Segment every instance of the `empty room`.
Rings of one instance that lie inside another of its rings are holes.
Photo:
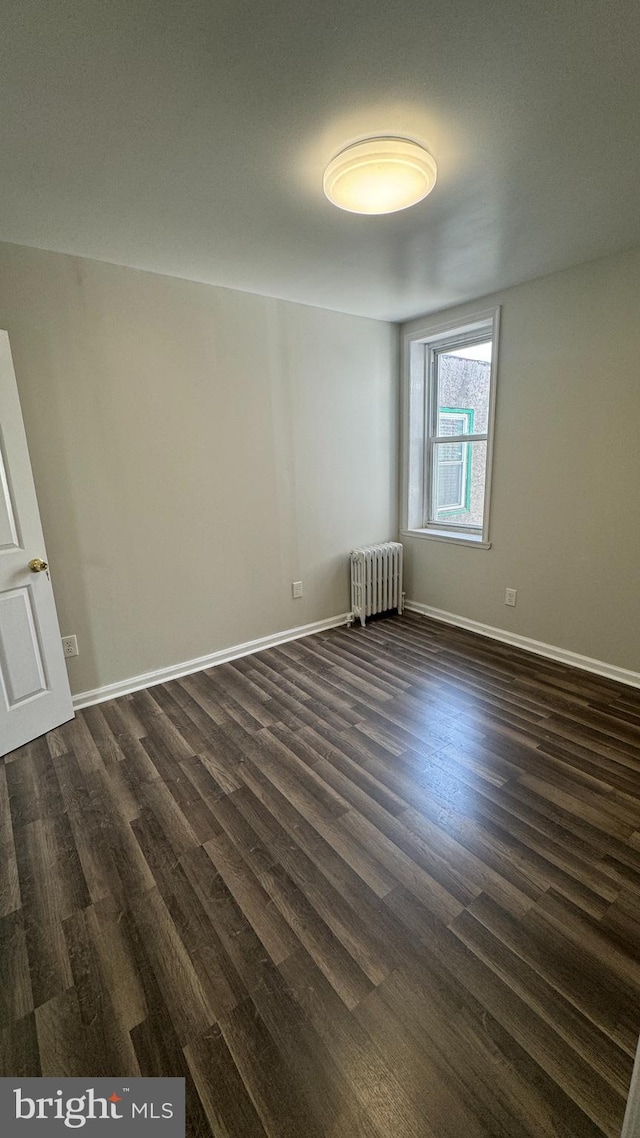
[[[7,1137],[85,1132],[184,1138],[640,1138],[640,459],[640,7],[629,0],[537,0],[233,3],[216,0],[23,0],[3,4],[0,46],[0,1128]]]

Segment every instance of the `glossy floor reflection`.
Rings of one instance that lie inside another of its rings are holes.
[[[472,1138],[618,1135],[640,1022],[640,693],[411,614],[351,630],[336,629],[86,710],[72,723],[10,756],[0,769],[3,856],[0,935],[9,981],[2,987],[2,1075],[186,1075],[190,1135]]]

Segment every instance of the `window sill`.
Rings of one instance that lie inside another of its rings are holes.
[[[455,544],[484,549],[491,549],[491,542],[483,541],[482,535],[464,534],[456,534],[446,530],[428,529],[409,529],[401,531],[401,537],[412,537]]]

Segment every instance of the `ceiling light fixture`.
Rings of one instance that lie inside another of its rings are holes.
[[[421,145],[407,139],[386,136],[365,139],[342,150],[329,164],[324,172],[323,185],[325,195],[333,204],[346,211],[363,214],[382,214],[395,212],[410,207],[426,197],[435,186],[437,169],[435,160]]]

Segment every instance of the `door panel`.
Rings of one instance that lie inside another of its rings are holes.
[[[46,691],[47,686],[34,613],[30,587],[16,590],[10,590],[0,594],[0,673],[7,710],[14,708],[20,703]]]
[[[47,561],[7,334],[0,331],[0,756],[5,754],[73,717],[73,710],[49,571],[32,572],[28,563],[35,557]]]
[[[9,488],[2,435],[0,431],[0,550],[9,550],[19,548],[19,541],[15,517],[15,512]]]

